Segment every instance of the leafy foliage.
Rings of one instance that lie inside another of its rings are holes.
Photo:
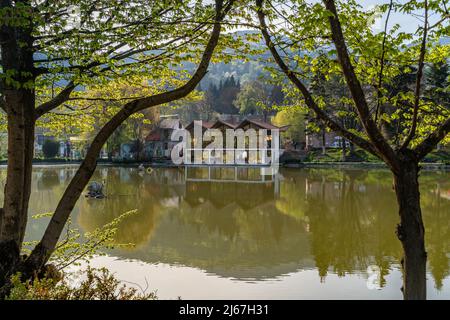
[[[139,293],[137,289],[132,287],[128,287],[119,280],[105,268],[97,269],[89,267],[78,276],[82,279],[78,285],[71,283],[70,278],[67,274],[59,281],[54,279],[47,278],[30,280],[23,282],[20,279],[20,274],[17,274],[12,277],[13,288],[6,299],[9,300],[155,300],[157,297],[155,292],[145,293],[145,291]]]
[[[48,140],[46,140],[44,141],[42,150],[45,157],[45,158],[50,159],[48,158],[53,158],[58,154],[59,148],[59,143],[55,141],[46,139]]]
[[[235,106],[238,108],[240,113],[244,115],[263,115],[265,119],[270,115],[274,113],[274,105],[281,103],[284,99],[279,87],[275,87],[261,80],[255,80],[253,81],[249,81],[245,83],[234,101]]]
[[[49,261],[59,271],[71,266],[78,265],[82,262],[88,262],[95,255],[105,255],[104,251],[116,248],[132,247],[135,244],[129,243],[118,243],[117,238],[117,234],[121,222],[136,214],[137,210],[132,210],[122,214],[108,222],[96,228],[89,232],[82,234],[78,228],[72,228],[72,224],[70,218],[67,224],[64,237],[59,241],[57,246]],[[26,248],[36,245],[37,241],[24,242],[23,254],[28,254],[31,252]],[[32,216],[35,220],[51,216],[51,212]]]
[[[10,277],[13,287],[7,299],[14,300],[93,300],[97,299],[106,300],[148,300],[157,298],[155,292],[146,293],[146,289],[139,293],[136,288],[126,286],[105,268],[97,269],[89,267],[76,272],[64,270],[68,267],[78,266],[83,262],[87,263],[95,255],[103,255],[105,250],[121,247],[129,247],[134,245],[117,243],[116,235],[121,222],[135,214],[137,210],[133,210],[120,215],[109,222],[89,232],[82,235],[78,229],[72,229],[70,219],[66,228],[66,235],[59,243],[42,275],[31,280],[21,280],[20,272]],[[34,220],[49,217],[52,213],[45,213],[33,216]],[[25,247],[36,245],[35,241],[23,243]],[[74,278],[81,279],[78,284],[73,283]],[[25,248],[23,253],[28,255],[29,251]]]
[[[272,122],[279,127],[288,126],[287,130],[282,133],[284,139],[291,142],[295,144],[300,142],[305,141],[305,130],[306,132],[305,123],[305,115],[304,111],[297,107],[292,106],[282,108],[273,118]]]
[[[392,21],[388,21],[386,30],[380,31],[373,28],[374,20],[385,18],[390,11],[407,15],[424,15],[424,1],[409,1],[405,3],[394,1],[391,7],[387,4],[379,5],[371,9],[365,9],[356,1],[335,1],[344,37],[355,73],[363,88],[372,118],[383,128],[384,134],[391,144],[398,147],[409,133],[413,117],[415,98],[415,81],[424,31],[423,25],[419,22],[416,29],[406,29]],[[267,1],[263,9],[267,19],[271,40],[292,72],[303,81],[312,92],[315,102],[339,123],[356,118],[353,99],[345,92],[336,95],[337,84],[344,78],[332,37],[329,21],[330,13],[322,3],[300,0],[286,1]],[[450,116],[449,104],[442,96],[446,97],[445,65],[450,53],[450,45],[442,40],[448,36],[448,13],[445,4],[441,1],[428,1],[428,16],[432,16],[436,23],[429,23],[426,45],[425,63],[431,71],[426,74],[426,83],[428,94],[420,94],[416,135],[410,143],[413,147],[419,143]],[[303,100],[298,91],[280,75],[280,70],[269,66],[273,79],[277,79],[285,87],[284,91],[288,99]],[[365,138],[360,125],[345,127]],[[432,75],[440,72],[441,85],[437,87]],[[402,82],[400,78],[412,75],[412,82]],[[447,136],[443,143],[448,143],[450,138]],[[342,109],[339,105],[347,106]]]

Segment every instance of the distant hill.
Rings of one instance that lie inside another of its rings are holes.
[[[212,83],[218,86],[221,80],[234,76],[234,78],[242,84],[250,80],[254,80],[266,73],[264,69],[267,63],[260,60],[270,60],[271,56],[269,51],[265,47],[265,42],[261,39],[259,43],[252,42],[251,44],[254,49],[260,50],[264,50],[264,53],[250,58],[249,61],[243,61],[239,59],[232,60],[230,63],[212,63],[209,67],[209,71],[200,83],[200,88],[205,91],[211,83]],[[233,33],[237,37],[245,38],[248,35],[253,35],[259,33],[259,31],[253,30],[241,30]],[[197,65],[189,62],[187,62],[176,68],[185,69],[193,73]],[[450,37],[443,37],[440,40],[440,45],[450,45]],[[36,60],[45,59],[45,55],[38,53],[34,56]],[[65,85],[68,81],[61,80],[57,84],[61,86]],[[62,65],[66,65],[66,63],[62,61]]]
[[[266,49],[265,44],[262,40],[258,43],[251,42],[251,48],[258,50],[265,50],[263,54],[257,55],[250,58],[249,61],[243,61],[239,59],[232,60],[230,63],[214,63],[210,65],[208,73],[203,79],[200,84],[202,89],[207,89],[211,83],[213,83],[218,86],[221,80],[234,76],[234,78],[242,84],[250,80],[254,80],[261,76],[266,72],[263,67],[267,64],[260,60],[267,60],[270,56],[270,52]],[[237,37],[245,38],[248,35],[258,34],[260,31],[252,30],[242,30],[234,33]]]

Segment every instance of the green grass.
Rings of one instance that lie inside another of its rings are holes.
[[[342,149],[332,148],[334,149],[327,149],[324,156],[321,149],[310,151],[306,157],[305,162],[342,162]],[[356,149],[352,156],[349,150],[347,150],[347,161],[352,162],[380,162],[380,160],[374,156],[364,151],[365,150]]]
[[[423,161],[423,162],[438,163],[450,164],[450,151],[448,150],[436,150],[427,155]]]

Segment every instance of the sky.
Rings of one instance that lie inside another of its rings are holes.
[[[388,31],[396,24],[400,25],[398,32],[403,32],[414,33],[418,28],[423,26],[423,22],[416,17],[410,14],[406,14],[399,12],[393,10],[390,15],[388,26]],[[391,0],[358,0],[359,4],[363,7],[364,10],[372,10],[375,6],[385,4],[389,4]],[[380,32],[384,31],[384,26],[387,15],[387,11],[381,18],[375,20],[372,27],[375,32]],[[430,26],[437,22],[440,18],[438,15],[431,13],[429,17]],[[450,0],[442,0],[447,6],[450,10]],[[307,0],[307,2],[313,3],[322,2],[321,0]],[[397,0],[394,2],[401,3],[405,3],[409,0]],[[247,30],[248,27],[243,26],[236,29],[238,30]],[[449,25],[450,19],[447,19],[446,23]],[[417,14],[423,14],[423,12],[417,11]],[[279,0],[275,3],[280,3],[283,1]],[[283,9],[287,9],[286,7]]]
[[[389,20],[389,28],[398,23],[400,26],[400,31],[410,32],[414,32],[418,27],[424,23],[415,17],[414,16],[392,11]],[[361,6],[365,9],[373,9],[376,5],[385,4],[389,4],[390,0],[360,0],[359,2]],[[383,31],[386,17],[388,13],[385,13],[382,18],[376,20],[373,27],[374,31]],[[430,16],[429,19],[431,25],[438,20],[438,16]],[[408,1],[400,1],[403,3]],[[444,0],[448,3],[450,1]]]

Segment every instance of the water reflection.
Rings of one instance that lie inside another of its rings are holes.
[[[237,170],[233,168],[190,168],[190,172],[182,169],[156,169],[149,173],[143,173],[134,168],[100,167],[92,179],[106,182],[106,200],[81,198],[74,214],[74,220],[84,231],[91,231],[129,210],[138,209],[137,214],[128,218],[119,226],[117,243],[134,243],[136,248],[115,250],[112,254],[124,258],[131,258],[146,262],[188,266],[225,278],[257,281],[276,278],[307,269],[314,270],[324,283],[331,274],[341,277],[360,273],[367,279],[369,288],[384,288],[390,275],[397,269],[401,254],[401,246],[394,233],[398,220],[390,173],[382,170],[284,170],[276,177],[267,177],[262,182],[258,169],[244,168]],[[426,240],[430,276],[438,290],[450,290],[442,283],[449,277],[450,231],[450,173],[423,172],[421,179],[423,213],[426,229]],[[53,209],[59,196],[76,169],[58,168],[54,169],[35,169],[33,178],[32,213],[46,212]],[[30,225],[27,237],[37,239],[46,225],[41,221]]]
[[[138,250],[131,252],[123,252],[124,256],[152,262],[176,263],[199,268],[226,277],[260,279],[268,278],[306,268],[316,268],[323,282],[329,272],[343,276],[376,266],[379,271],[379,284],[382,288],[386,282],[385,278],[397,264],[402,254],[400,244],[393,231],[398,221],[394,196],[391,190],[390,173],[381,171],[331,171],[327,170],[285,171],[273,181],[258,181],[259,169],[209,168],[190,168],[188,172],[177,170],[155,170],[154,174],[142,176],[128,169],[126,179],[118,174],[108,173],[109,185],[114,185],[115,192],[136,193],[123,199],[113,192],[108,200],[103,202],[96,201],[88,208],[81,205],[80,224],[87,229],[101,225],[113,217],[103,220],[111,212],[118,214],[117,207],[138,208],[141,214],[136,222],[146,233],[136,229],[131,221],[124,224],[122,236],[118,241],[129,241],[127,234],[145,234]],[[423,198],[424,216],[427,226],[430,270],[439,289],[442,285],[442,279],[449,274],[449,244],[448,223],[450,204],[446,198],[441,197],[445,176],[428,179],[425,173]],[[106,212],[96,223],[84,224],[82,219],[86,216],[92,220],[96,217],[91,211]],[[153,234],[153,240],[148,242],[149,234]]]
[[[397,219],[395,212],[395,202],[393,197],[382,185],[377,183],[369,184],[365,182],[367,177],[362,172],[347,172],[334,179],[322,176],[322,181],[311,181],[310,186],[310,192],[306,201],[308,216],[310,218],[312,250],[320,276],[325,277],[330,269],[341,276],[361,270],[365,270],[370,266],[376,265],[380,271],[380,287],[385,284],[384,277],[389,273],[392,263],[396,263],[401,255],[401,247],[393,232]]]

